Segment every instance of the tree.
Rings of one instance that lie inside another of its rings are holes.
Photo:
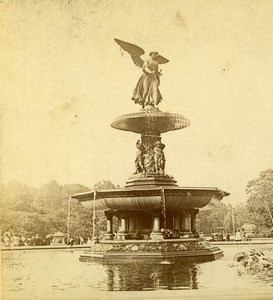
[[[248,210],[247,205],[246,203],[240,203],[236,205],[234,209],[234,217],[235,225],[236,227],[240,227],[246,223],[253,223],[253,220],[250,215]]]
[[[219,227],[223,227],[225,231],[231,233],[239,227],[246,223],[252,223],[252,220],[250,216],[245,203],[240,203],[235,206],[235,208],[230,204],[225,204],[218,201],[213,201],[203,210],[201,209],[198,216],[198,229],[203,232],[208,233],[217,232]]]
[[[67,226],[68,198],[72,193],[78,193],[88,191],[89,188],[77,184],[63,185],[65,186],[59,185],[56,181],[52,181],[37,189],[23,185],[17,182],[11,182],[5,185],[1,186],[1,200],[2,204],[1,221],[2,232],[10,230],[17,234],[24,235],[33,235],[38,234],[41,236],[58,231],[67,232]],[[91,217],[89,212],[82,207],[78,202],[73,205],[74,226],[73,229],[75,233],[90,231],[90,223]]]
[[[108,180],[102,180],[104,181],[100,181],[95,184],[94,187],[95,190],[107,190],[112,189],[119,188],[119,186],[116,186]]]
[[[208,234],[213,232],[217,232],[218,231],[218,227],[226,227],[225,220],[226,212],[227,210],[226,205],[218,201],[217,202],[215,201],[216,202],[211,202],[209,206],[205,209],[204,210],[200,210],[197,219],[197,224],[198,230]]]
[[[273,169],[269,169],[260,173],[259,177],[250,181],[247,185],[246,191],[248,196],[247,202],[247,206],[252,219],[259,229],[263,229],[261,230],[272,228],[273,224],[273,217],[272,219],[273,211]]]
[[[59,185],[56,181],[52,181],[37,188],[30,187],[14,181],[0,187],[1,195],[1,228],[3,233],[10,230],[19,235],[31,236],[37,234],[43,237],[50,233],[60,231],[66,234],[68,225],[68,200],[70,195],[89,191],[91,188],[78,184],[71,184]],[[74,236],[79,235],[86,237],[90,236],[92,232],[92,211],[85,208],[75,199],[71,199],[70,230],[70,235]],[[96,227],[98,235],[103,233],[106,229],[106,222],[104,212],[96,212]],[[94,185],[96,189],[112,189],[116,187],[109,180],[105,180]]]

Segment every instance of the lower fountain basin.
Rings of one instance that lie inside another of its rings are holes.
[[[113,261],[144,260],[150,261],[153,260],[157,260],[161,261],[168,260],[171,262],[174,259],[178,259],[187,262],[195,261],[195,262],[215,260],[223,256],[223,252],[217,247],[202,239],[195,239],[176,239],[160,241],[125,240],[123,241],[103,241],[95,244],[91,249],[84,252],[80,257],[80,261],[87,261],[95,259],[101,259]]]

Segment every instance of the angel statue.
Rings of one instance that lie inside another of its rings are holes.
[[[149,58],[144,61],[140,57],[145,53],[144,50],[137,46],[117,39],[114,39],[117,44],[124,50],[130,54],[133,61],[135,65],[141,68],[143,72],[136,86],[133,93],[132,99],[136,104],[140,104],[143,108],[151,106],[154,107],[158,105],[162,99],[161,94],[159,90],[161,71],[158,70],[158,65],[166,63],[170,61],[160,55],[155,51],[149,53]]]

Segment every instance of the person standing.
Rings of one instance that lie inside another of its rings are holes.
[[[241,234],[240,229],[237,229],[235,236],[235,241],[242,241],[242,237]]]
[[[227,233],[226,238],[226,242],[230,241],[230,235],[231,234]]]

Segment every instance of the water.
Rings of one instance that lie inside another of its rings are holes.
[[[194,290],[198,289],[211,290],[240,289],[271,287],[273,286],[273,271],[270,270],[256,274],[252,274],[238,270],[238,268],[229,266],[233,261],[233,255],[241,251],[247,251],[254,246],[223,246],[224,256],[221,260],[203,263],[183,263],[178,261],[173,264],[166,265],[158,263],[149,263],[145,262],[131,263],[116,263],[108,264],[96,262],[80,262],[79,259],[80,250],[69,251],[67,250],[50,250],[16,251],[2,252],[2,283],[3,291],[13,299],[11,295],[19,296],[21,292],[28,293],[39,290],[44,293],[61,292],[65,295],[75,290],[79,295],[93,291],[138,291],[160,289],[167,289],[171,290],[180,289],[187,289]],[[265,254],[272,257],[272,245],[267,245],[255,246],[255,249],[263,250]]]

